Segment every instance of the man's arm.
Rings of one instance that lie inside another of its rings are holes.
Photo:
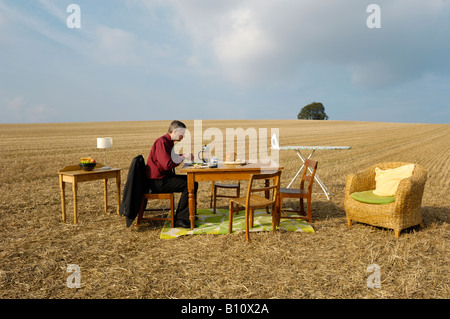
[[[181,159],[181,156],[172,152],[171,146],[165,143],[161,140],[157,142],[156,148],[156,152],[157,161],[163,170],[168,171],[169,171],[178,166],[184,159],[185,158]]]

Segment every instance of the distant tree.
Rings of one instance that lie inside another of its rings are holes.
[[[299,119],[320,120],[327,120],[330,118],[326,115],[325,110],[325,109],[322,103],[316,102],[314,102],[302,108],[297,117]]]

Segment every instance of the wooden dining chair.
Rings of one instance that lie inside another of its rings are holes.
[[[215,215],[216,211],[216,202],[217,198],[239,198],[240,196],[240,180],[236,183],[224,184],[226,183],[215,183],[213,180],[211,187],[210,208],[213,208],[213,212]],[[218,189],[226,189],[228,190],[233,189],[237,192],[236,193],[235,195],[227,193],[225,194],[218,194]]]
[[[277,213],[276,220],[276,226],[279,226],[280,218],[291,219],[305,219],[309,221],[307,222],[312,222],[311,209],[311,201],[312,189],[315,175],[317,170],[318,162],[309,159],[305,159],[304,168],[302,177],[300,182],[300,186],[298,189],[294,188],[280,188],[280,195],[278,199],[279,203],[278,202],[279,209]],[[300,199],[300,210],[289,210],[289,212],[297,213],[297,215],[288,215],[283,209],[283,200],[287,198],[295,198]],[[304,206],[304,198],[307,202],[307,210],[305,213]],[[307,182],[307,189],[305,186],[305,182]]]
[[[143,195],[140,208],[137,219],[136,226],[139,227],[142,221],[161,220],[171,220],[171,227],[174,228],[174,193],[148,193]],[[170,215],[167,215],[167,217],[164,217],[164,213],[166,209],[146,209],[148,200],[169,200],[170,204]],[[144,218],[144,212],[148,212],[146,211],[153,212],[158,211],[162,211],[162,214],[160,215],[149,217],[148,216]]]
[[[275,231],[275,216],[277,216],[277,200],[279,192],[281,171],[270,174],[252,174],[250,177],[247,190],[247,195],[244,197],[234,198],[230,199],[229,216],[229,233],[232,233],[233,214],[238,211],[245,209],[245,230],[247,243],[250,239],[249,231],[250,225],[253,229],[254,211],[255,209],[271,207],[272,209],[272,223],[273,231]],[[265,185],[261,187],[257,182],[265,179]],[[263,197],[254,193],[263,193]]]

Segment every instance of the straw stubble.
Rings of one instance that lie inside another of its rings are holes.
[[[75,165],[81,157],[92,156],[102,163],[104,151],[96,149],[96,137],[113,136],[114,147],[108,151],[108,165],[122,168],[122,189],[125,184],[129,165],[134,157],[141,154],[146,158],[154,139],[165,133],[169,124],[164,121],[148,122],[86,123],[19,125],[0,125],[0,169],[0,227],[1,231],[0,266],[0,298],[329,298],[449,298],[448,260],[449,218],[450,208],[446,197],[449,192],[449,125],[321,121],[275,121],[203,121],[203,130],[213,126],[225,131],[227,127],[280,128],[280,145],[351,145],[352,151],[317,151],[314,158],[319,161],[319,175],[336,195],[329,201],[321,194],[313,196],[312,214],[315,233],[252,233],[250,243],[246,243],[244,234],[186,236],[171,240],[159,240],[162,224],[155,222],[146,224],[138,230],[133,226],[126,228],[124,219],[116,214],[114,181],[110,181],[108,214],[104,214],[102,181],[79,184],[79,224],[72,225],[73,208],[71,186],[66,187],[67,209],[67,223],[61,222],[61,202],[57,171],[67,165]],[[347,228],[343,201],[346,175],[377,163],[391,161],[418,162],[428,170],[428,178],[422,203],[425,229],[414,227],[402,232],[398,240],[390,230],[355,223],[351,228]],[[283,166],[282,187],[286,187],[298,168],[299,162],[294,152],[280,152],[280,161]],[[67,288],[68,264],[78,264],[81,274],[81,288]],[[367,288],[368,266],[374,264],[380,266],[381,288]],[[210,183],[200,183],[198,206],[209,208]],[[218,200],[219,207],[228,207],[227,200]],[[288,207],[295,207],[296,201],[286,203]],[[186,121],[189,129],[194,121]]]

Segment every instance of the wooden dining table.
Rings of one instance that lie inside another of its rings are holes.
[[[267,163],[255,162],[251,162],[249,163],[229,164],[219,163],[217,167],[213,168],[207,166],[199,168],[194,167],[191,163],[185,163],[180,171],[187,174],[187,178],[189,197],[189,217],[191,226],[191,230],[195,228],[196,199],[195,198],[195,182],[208,181],[240,180],[250,180],[250,175],[255,174],[273,173],[284,169],[278,165],[271,165]]]

